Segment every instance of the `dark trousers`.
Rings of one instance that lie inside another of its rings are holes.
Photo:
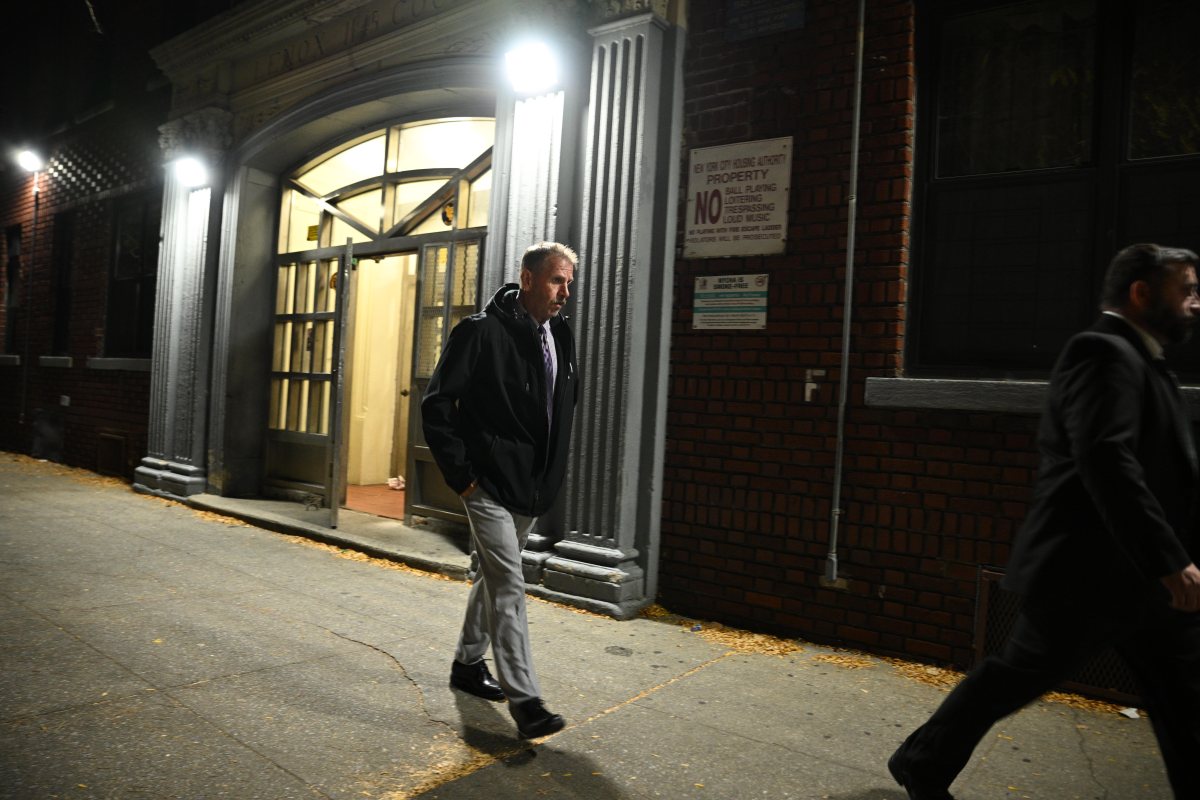
[[[900,751],[912,770],[933,785],[948,787],[965,766],[978,743],[995,722],[1025,706],[1071,675],[1077,668],[1111,644],[1129,666],[1138,681],[1176,798],[1200,799],[1200,615],[1183,614],[1161,606],[1126,609],[1114,613],[1082,612],[1078,609],[1029,605],[1023,610],[1002,652],[983,661],[951,692],[930,719],[907,738]]]

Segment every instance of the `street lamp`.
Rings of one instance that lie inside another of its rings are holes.
[[[40,173],[45,166],[44,161],[36,152],[26,149],[16,154],[16,160],[19,166],[33,175],[33,205],[32,240],[28,266],[26,270],[26,295],[24,312],[25,322],[21,401],[18,424],[25,425],[28,389],[28,379],[30,368],[30,347],[32,307],[32,287],[37,248],[40,199],[40,190],[39,183]]]

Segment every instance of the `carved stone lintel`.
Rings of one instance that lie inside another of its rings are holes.
[[[167,122],[159,127],[160,135],[159,143],[167,162],[185,154],[199,154],[211,159],[218,159],[229,147],[232,142],[232,132],[233,114],[225,109],[208,107]]]
[[[665,19],[669,19],[670,0],[591,0],[590,4],[600,20],[610,20],[637,13],[652,12]]]
[[[548,27],[569,31],[577,28],[581,20],[590,25],[598,24],[636,14],[652,12],[664,19],[670,19],[672,0],[537,0],[513,5],[510,12],[513,28],[519,30],[542,30]]]

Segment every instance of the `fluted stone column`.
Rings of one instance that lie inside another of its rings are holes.
[[[517,96],[505,87],[497,98],[496,133],[493,162],[495,184],[503,189],[492,198],[482,279],[483,303],[500,284],[519,280],[519,264],[524,251],[531,244],[547,240],[573,244],[576,238],[576,175],[578,168],[578,148],[587,89],[585,76],[587,47],[563,29],[554,39],[562,61],[561,87],[536,96]],[[526,583],[537,586],[541,580],[543,563],[552,555],[553,544],[562,536],[562,497],[556,508],[539,519],[522,555]]]
[[[213,272],[209,241],[215,240],[220,222],[220,181],[197,188],[182,186],[170,165],[182,155],[194,155],[206,163],[211,175],[218,175],[221,156],[230,143],[230,113],[210,107],[162,125],[160,141],[166,166],[153,341],[148,453],[135,472],[135,488],[155,494],[185,497],[206,491],[206,435],[213,292]]]
[[[583,393],[577,412],[565,514],[566,533],[544,565],[543,587],[550,594],[624,618],[653,601],[657,580],[673,270],[677,206],[682,90],[682,31],[653,14],[644,14],[593,28],[590,111],[585,140],[580,246],[582,268],[576,278],[577,325]]]

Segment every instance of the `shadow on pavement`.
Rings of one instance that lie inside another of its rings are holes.
[[[549,743],[532,742],[519,739],[505,704],[487,702],[455,692],[455,701],[461,725],[459,733],[465,743],[476,751],[496,758],[497,762],[417,795],[413,800],[472,800],[496,800],[496,782],[486,774],[501,769],[509,772],[503,783],[510,792],[516,786],[523,796],[571,798],[584,797],[588,800],[626,800],[640,796],[623,791],[604,775],[603,767],[593,758],[570,750],[560,749]]]
[[[902,788],[884,789],[876,789],[860,790],[843,794],[836,794],[828,795],[828,800],[907,800],[907,793]]]

